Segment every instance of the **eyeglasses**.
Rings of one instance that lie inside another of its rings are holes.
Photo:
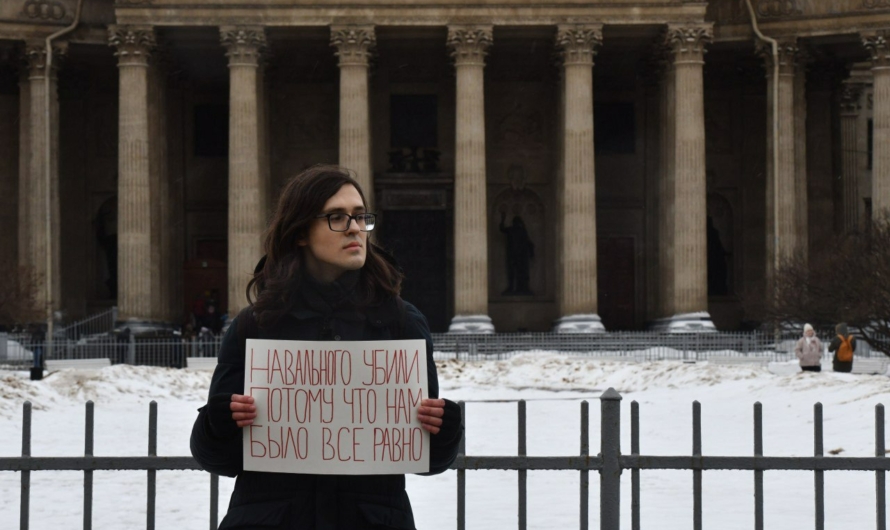
[[[376,222],[376,214],[372,213],[363,213],[352,215],[335,211],[334,213],[322,214],[315,217],[318,219],[323,218],[327,218],[328,224],[331,231],[338,232],[346,232],[350,228],[352,220],[355,220],[360,231],[369,232],[375,228]]]

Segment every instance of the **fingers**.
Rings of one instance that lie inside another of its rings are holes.
[[[423,428],[432,434],[436,434],[440,431],[443,421],[445,401],[441,399],[423,399],[419,408],[417,417]]]
[[[243,395],[233,394],[230,409],[232,412],[232,418],[240,428],[252,424],[257,415],[253,397]]]

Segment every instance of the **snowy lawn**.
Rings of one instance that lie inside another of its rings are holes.
[[[630,402],[640,402],[642,455],[689,455],[692,449],[692,401],[702,403],[703,447],[704,455],[745,456],[753,454],[753,403],[762,402],[765,456],[811,456],[813,452],[813,403],[824,404],[824,450],[838,450],[840,456],[874,456],[874,405],[890,402],[890,380],[885,376],[850,375],[829,372],[776,375],[761,367],[686,364],[674,361],[627,363],[574,358],[539,351],[503,361],[438,363],[443,397],[467,401],[467,454],[472,455],[517,455],[517,399],[527,399],[529,455],[578,455],[580,442],[580,401],[589,400],[591,453],[599,452],[599,395],[610,386],[622,393],[622,452],[630,453]],[[147,454],[148,404],[152,399],[159,403],[158,455],[188,456],[188,438],[197,409],[205,401],[211,373],[119,365],[93,372],[59,371],[38,382],[28,381],[26,372],[0,372],[0,457],[21,455],[22,403],[29,399],[33,405],[32,456],[78,456],[84,452],[84,402],[95,401],[95,454],[101,456],[134,456]],[[146,472],[96,472],[94,473],[94,529],[124,529],[145,527]],[[31,528],[35,530],[82,527],[83,472],[33,472],[31,478]],[[652,530],[686,530],[692,527],[692,473],[688,471],[642,472],[642,526]],[[157,529],[206,529],[209,509],[209,475],[201,472],[158,472]],[[529,471],[528,528],[558,530],[579,527],[579,477],[577,472]],[[704,474],[704,527],[721,530],[750,529],[754,525],[753,472],[708,470]],[[475,530],[517,527],[517,472],[471,471],[467,473],[467,527]],[[826,472],[826,529],[857,530],[875,527],[875,473],[857,472]],[[765,527],[779,530],[815,527],[813,472],[765,472]],[[408,486],[419,530],[456,528],[456,472],[450,471],[434,477],[408,476]],[[0,475],[0,528],[18,528],[21,475],[3,471]],[[589,528],[598,528],[599,476],[591,473]],[[630,529],[630,472],[622,475],[622,528]],[[233,480],[221,478],[220,519],[225,511]]]

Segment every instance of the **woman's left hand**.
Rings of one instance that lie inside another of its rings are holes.
[[[445,403],[445,399],[423,399],[418,410],[418,418],[423,428],[432,434],[438,434],[443,424],[443,420]]]

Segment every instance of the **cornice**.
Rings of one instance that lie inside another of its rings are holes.
[[[662,4],[644,0],[637,4],[616,0],[596,4],[581,1],[531,4],[524,3],[442,2],[428,3],[423,0],[381,3],[363,2],[336,3],[316,0],[267,0],[263,2],[223,1],[213,4],[178,2],[171,0],[153,0],[150,5],[114,5],[117,23],[150,24],[169,26],[213,26],[237,24],[273,24],[277,27],[298,26],[323,26],[353,24],[359,15],[363,23],[379,26],[444,26],[455,24],[529,26],[554,25],[594,20],[606,24],[658,24],[668,20],[704,21],[707,2],[684,2],[679,4],[674,0],[665,0]]]

